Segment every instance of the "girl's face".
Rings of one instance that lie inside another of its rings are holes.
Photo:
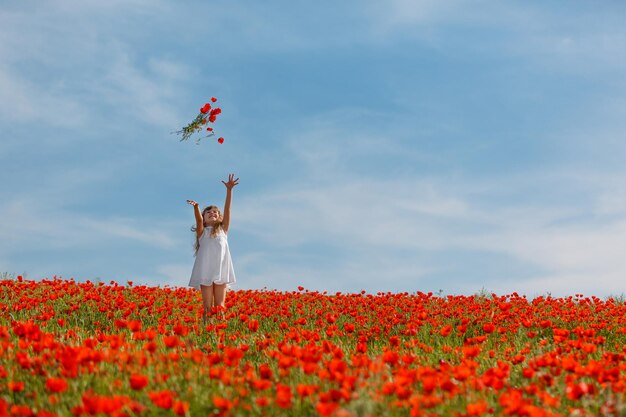
[[[213,209],[206,210],[204,213],[203,217],[205,224],[206,224],[211,226],[218,222],[220,218],[220,214],[218,209],[216,208],[211,208]]]

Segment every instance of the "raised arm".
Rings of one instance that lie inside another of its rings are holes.
[[[234,174],[229,174],[228,181],[222,181],[225,186],[227,190],[224,208],[223,213],[222,228],[227,234],[230,222],[230,214],[232,195],[232,190],[234,186],[238,185],[239,178],[234,179]]]
[[[201,214],[199,206],[197,202],[193,200],[187,200],[187,203],[193,206],[194,207],[194,211],[196,222],[196,233],[199,238],[202,234],[204,230],[204,221]]]

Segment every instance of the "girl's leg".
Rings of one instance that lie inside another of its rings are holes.
[[[225,284],[220,285],[216,284],[213,284],[213,291],[215,306],[220,308],[222,317],[224,319],[225,300],[227,285]]]
[[[208,286],[202,285],[200,287],[202,295],[203,303],[203,323],[206,324],[207,318],[212,310],[214,301],[214,294],[213,285]]]

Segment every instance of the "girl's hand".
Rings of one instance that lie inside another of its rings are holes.
[[[196,201],[192,200],[186,200],[188,204],[193,205],[191,206],[197,207],[198,205],[198,203]]]
[[[227,190],[232,190],[233,187],[237,185],[238,185],[239,178],[234,179],[234,174],[229,174],[228,180],[227,182],[223,181],[222,181],[225,186],[226,186]]]

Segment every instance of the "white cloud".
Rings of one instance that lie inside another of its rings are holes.
[[[105,165],[98,166],[92,165],[90,170],[82,168],[65,170],[37,178],[36,185],[27,183],[24,190],[4,192],[4,198],[0,203],[0,235],[4,237],[0,242],[0,254],[7,256],[20,248],[79,249],[90,247],[99,248],[109,246],[114,247],[122,242],[135,242],[150,247],[170,249],[182,243],[172,236],[171,231],[174,227],[165,219],[144,218],[132,218],[127,216],[111,214],[104,216],[75,208],[77,206],[90,207],[88,200],[94,189],[110,180],[119,167]],[[154,227],[154,222],[158,223],[160,227]]]
[[[88,112],[77,99],[59,92],[51,91],[48,87],[35,84],[5,66],[0,66],[0,106],[0,119],[7,123],[20,123],[31,126],[35,129],[43,124],[54,127],[73,128],[84,126],[89,119]]]
[[[0,251],[4,253],[12,253],[16,247],[60,249],[67,248],[80,249],[86,247],[114,246],[124,241],[132,241],[157,248],[171,248],[177,246],[180,242],[170,236],[168,232],[155,228],[146,222],[139,219],[110,216],[105,217],[99,216],[96,220],[92,215],[62,208],[56,209],[46,206],[42,201],[34,202],[29,198],[20,199],[15,198],[0,205],[0,215],[3,219],[0,234],[8,238],[0,242]]]
[[[166,60],[152,60],[150,67],[154,72],[150,73],[138,69],[133,63],[128,53],[121,48],[114,56],[113,60],[103,74],[103,78],[95,89],[98,96],[106,100],[110,108],[121,109],[134,115],[147,124],[171,128],[180,122],[179,111],[175,107],[176,98],[179,93],[176,88],[181,79],[188,71],[186,66]]]
[[[532,3],[506,3],[491,1],[468,1],[446,2],[427,0],[393,0],[389,2],[371,2],[366,9],[371,20],[373,33],[381,41],[413,39],[447,54],[452,44],[456,53],[461,54],[470,51],[474,54],[489,56],[495,53],[524,60],[524,66],[545,72],[551,71],[588,74],[594,72],[623,71],[626,66],[626,59],[621,51],[626,40],[626,31],[622,23],[625,12],[621,4],[614,3],[583,11],[578,7],[564,12],[561,8],[551,9],[544,4],[540,6]],[[490,37],[479,42],[465,42],[463,33],[474,30],[491,32]]]
[[[611,192],[603,192],[599,194],[596,205],[596,211],[600,216],[621,215],[626,212],[626,185],[622,185],[620,184],[617,189]]]
[[[137,285],[160,286],[180,287],[187,288],[193,262],[186,264],[160,264],[155,266],[154,273],[135,276],[131,280]]]
[[[462,12],[471,12],[474,7],[467,7],[467,2],[444,2],[429,0],[393,0],[384,3],[376,2],[369,2],[367,9],[378,28],[384,28],[387,30],[397,29],[404,25],[430,24],[444,20],[449,20],[457,16],[461,18],[467,19],[467,14]]]
[[[0,18],[0,35],[3,64],[0,68],[0,116],[7,122],[31,124],[35,127],[97,128],[107,126],[113,113],[131,114],[145,124],[172,127],[180,121],[176,107],[187,82],[195,73],[185,64],[156,54],[148,58],[145,66],[138,64],[144,60],[144,51],[138,49],[134,39],[141,27],[131,24],[135,19],[155,18],[162,7],[161,2],[101,2],[91,3],[64,1],[32,9],[8,12]]]
[[[468,256],[491,256],[495,263],[510,258],[509,272],[501,266],[495,272],[485,271],[484,282],[501,291],[564,294],[582,292],[603,295],[622,292],[620,276],[626,273],[626,260],[621,253],[626,244],[626,216],[620,184],[626,183],[626,173],[601,174],[597,170],[589,173],[563,168],[553,168],[480,179],[440,175],[395,177],[366,174],[355,175],[355,163],[346,164],[345,153],[362,155],[366,162],[378,150],[365,138],[363,142],[344,135],[341,127],[333,130],[332,123],[318,131],[312,128],[290,148],[295,164],[304,169],[298,176],[261,193],[238,196],[234,217],[235,227],[268,248],[250,253],[238,262],[254,277],[253,284],[286,285],[293,282],[316,289],[324,287],[341,289],[359,287],[379,290],[377,276],[398,277],[410,287],[411,280],[430,287],[429,277],[445,275],[446,265],[439,262],[455,252]],[[322,262],[296,253],[321,245],[328,248],[329,258]],[[457,290],[479,291],[474,282],[455,286]],[[344,147],[334,147],[327,137],[342,137]],[[423,253],[448,254],[431,261]],[[389,146],[401,152],[401,143],[392,141]],[[443,278],[441,286],[452,285]],[[526,271],[519,271],[520,265],[527,265]],[[276,250],[285,254],[281,257],[274,254]],[[507,275],[518,277],[512,282]],[[292,267],[292,261],[302,269]]]
[[[621,296],[626,293],[622,284],[624,274],[619,272],[611,273],[607,274],[603,273],[593,275],[589,273],[573,272],[570,273],[566,272],[548,274],[535,277],[518,282],[515,285],[514,291],[532,298],[539,296],[545,296],[549,294],[555,297],[559,297],[580,294],[587,296],[596,296],[600,297],[617,296]],[[504,285],[496,282],[488,289],[498,294],[512,293],[510,285]]]
[[[325,182],[316,187],[277,191],[259,195],[242,197],[237,209],[237,221],[245,231],[271,239],[273,244],[284,245],[296,245],[310,240],[347,241],[351,243],[390,246],[433,248],[440,245],[441,239],[436,236],[439,228],[434,223],[451,219],[467,217],[468,204],[458,197],[446,195],[437,189],[437,185],[429,181],[409,180],[390,180],[358,179],[337,175],[341,179],[339,184],[329,184]],[[277,221],[263,221],[271,218]]]
[[[296,259],[291,259],[290,255],[267,252],[254,252],[234,259],[238,281],[235,288],[263,288],[290,291],[302,286],[310,290],[334,292],[357,292],[364,290],[371,293],[380,291],[401,292],[434,287],[433,283],[428,281],[428,274],[434,272],[437,268],[404,261],[390,257],[388,252],[370,253],[369,258],[363,254],[342,259],[338,263],[336,259],[310,258],[305,256],[294,255]]]
[[[523,27],[527,30],[534,27],[538,18],[531,7],[526,5],[520,6],[491,1],[467,1],[445,2],[433,0],[392,0],[384,3],[372,1],[368,3],[365,10],[372,23],[372,29],[375,34],[382,37],[413,36],[430,45],[440,45],[444,27],[456,30],[461,30],[471,27],[490,27],[515,29]]]
[[[236,213],[238,228],[255,236],[271,248],[288,251],[294,246],[321,245],[349,248],[362,256],[359,261],[332,256],[326,263],[339,265],[311,264],[309,270],[277,265],[260,275],[273,277],[272,282],[287,282],[290,275],[311,286],[328,276],[372,288],[380,288],[377,275],[392,280],[397,276],[407,284],[411,278],[426,280],[422,284],[429,285],[428,274],[444,266],[422,260],[417,261],[409,255],[430,251],[463,251],[506,255],[543,273],[529,275],[517,282],[500,285],[499,289],[509,292],[532,288],[535,293],[550,291],[559,294],[593,291],[597,295],[619,292],[626,272],[626,258],[622,255],[626,243],[626,215],[616,219],[591,219],[567,223],[572,213],[571,208],[519,205],[513,208],[496,204],[480,210],[463,195],[451,195],[442,184],[425,186],[408,182],[373,182],[344,178],[341,186],[328,186],[305,190],[277,192],[269,195],[251,196],[240,201]],[[328,287],[345,288],[349,286],[324,282]],[[404,258],[394,256],[397,251],[406,254]],[[497,277],[486,277],[491,282],[497,282]],[[385,266],[391,258],[397,263]],[[258,262],[261,254],[248,263]],[[577,209],[579,216],[589,214]],[[567,281],[562,277],[577,277]],[[471,194],[471,183],[466,188]]]

